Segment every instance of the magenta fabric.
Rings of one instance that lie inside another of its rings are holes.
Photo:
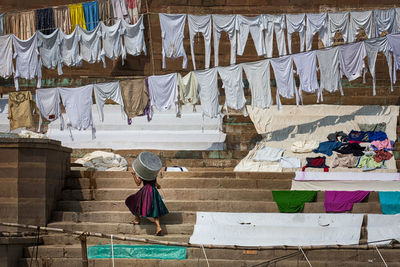
[[[136,215],[140,215],[144,217],[148,216],[148,215],[151,210],[153,202],[153,187],[155,183],[155,179],[154,181],[143,181],[143,187],[137,192],[126,199],[125,203],[132,213]]]
[[[350,211],[352,208],[354,203],[356,203],[361,202],[364,198],[368,196],[369,192],[370,191],[326,191],[325,194],[325,199],[324,204],[326,213],[327,212],[341,212]]]

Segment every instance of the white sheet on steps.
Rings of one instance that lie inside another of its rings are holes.
[[[400,181],[347,181],[298,181],[292,180],[291,190],[320,191],[359,191],[357,190],[366,191],[400,191]]]
[[[372,242],[381,240],[390,239],[394,239],[400,242],[400,214],[392,215],[372,214],[368,214],[368,223],[367,227],[368,237],[368,242]],[[388,244],[392,241],[388,241],[373,243],[377,245]]]
[[[295,246],[320,245],[347,245],[359,243],[361,227],[363,219],[363,214],[315,214],[311,213],[305,214],[263,213],[236,213],[214,212],[197,212],[197,218],[193,234],[190,239],[190,243],[197,244],[230,245],[253,246],[276,246],[280,245]]]
[[[296,172],[296,176],[295,176],[294,180],[301,181],[400,181],[400,173],[395,172],[391,173],[385,173],[363,172],[358,173],[350,172]]]

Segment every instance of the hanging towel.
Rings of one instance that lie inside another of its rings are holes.
[[[348,41],[350,42],[354,42],[361,29],[363,29],[368,38],[369,39],[373,37],[374,37],[373,26],[373,18],[372,14],[373,14],[372,10],[368,11],[356,11],[350,12],[350,19],[349,34]]]
[[[285,191],[272,191],[273,198],[275,202],[276,202],[280,212],[287,213],[295,213],[302,212],[304,208],[305,202],[313,202],[317,194],[317,191]]]
[[[89,127],[93,128],[92,129],[92,139],[95,139],[95,127],[93,122],[92,111],[92,101],[93,85],[87,85],[82,87],[70,88],[58,88],[62,101],[64,107],[66,111],[66,120],[67,126],[70,131],[70,136],[73,141],[71,129],[72,128],[79,130],[85,130]]]
[[[259,56],[265,55],[264,33],[263,31],[264,29],[263,16],[261,15],[254,17],[248,17],[240,15],[236,15],[236,24],[237,22],[236,28],[238,32],[237,51],[237,55],[243,55],[244,51],[247,41],[249,33],[251,34],[255,48],[256,48],[257,54]]]
[[[328,28],[329,43],[328,46],[332,46],[334,43],[334,38],[337,31],[341,32],[344,42],[345,43],[349,42],[348,41],[349,33],[349,12],[338,12],[334,13],[329,13],[328,15],[329,19]]]
[[[205,69],[208,69],[210,65],[211,49],[211,15],[198,16],[194,15],[188,15],[189,34],[190,40],[191,52],[193,67],[194,70],[196,70],[195,56],[194,49],[194,40],[196,33],[201,33],[203,34],[205,49]]]
[[[385,214],[395,214],[400,213],[400,192],[390,191],[387,191],[383,192],[379,192],[379,196],[381,207],[382,213]]]
[[[116,18],[120,20],[124,19],[125,21],[129,23],[130,22],[129,17],[127,5],[125,0],[111,0],[111,2],[113,9],[114,18]]]
[[[97,1],[93,1],[91,2],[83,2],[82,4],[84,13],[86,29],[89,31],[90,31],[96,28],[99,23],[99,10]]]
[[[354,203],[358,203],[361,202],[368,196],[369,192],[367,191],[326,191],[325,194],[325,199],[324,204],[326,213],[327,212],[340,212],[351,211]]]
[[[231,65],[236,63],[236,48],[237,42],[236,37],[237,33],[236,24],[236,15],[212,15],[213,23],[213,27],[214,49],[214,60],[215,66],[219,66],[219,43],[221,35],[221,32],[227,32],[230,42],[231,46],[230,55],[230,63]]]
[[[60,32],[61,43],[61,47],[60,51],[62,63],[64,65],[70,67],[80,66],[81,64],[82,59],[79,53],[79,37],[78,28],[76,27],[74,31],[70,34],[68,35],[64,34],[66,33]]]
[[[103,122],[104,120],[104,113],[103,111],[104,105],[107,99],[109,99],[113,101],[121,106],[121,111],[123,119],[126,119],[126,115],[124,111],[124,105],[120,86],[119,81],[115,81],[117,82],[102,83],[98,84],[94,84],[94,93],[100,121]]]
[[[55,7],[53,8],[54,16],[54,20],[55,28],[60,28],[63,33],[68,34],[71,32],[71,18],[68,6],[64,6],[60,7]]]
[[[318,92],[317,103],[318,103],[322,93],[319,86],[317,76],[317,70],[318,72],[317,64],[316,51],[308,51],[310,52],[301,53],[292,55],[292,58],[295,63],[298,75],[300,79],[299,96],[302,103],[303,101],[302,91],[309,93],[313,93]]]
[[[71,30],[73,31],[77,25],[79,25],[84,29],[86,29],[86,25],[84,13],[83,8],[82,2],[77,4],[72,4],[68,5],[69,10],[71,19]]]
[[[313,37],[317,32],[319,33],[319,37],[325,47],[329,46],[328,26],[327,17],[327,13],[323,13],[313,14],[307,13],[306,16],[307,23],[306,32],[306,38],[305,43],[306,47],[306,51],[308,51],[312,49],[312,45]]]
[[[353,44],[348,44],[339,46],[339,59],[340,67],[342,75],[346,76],[349,81],[354,80],[364,75],[366,70],[364,59],[367,55],[365,47],[364,42],[358,42]],[[362,78],[365,84],[365,76]]]
[[[399,70],[400,68],[400,34],[390,34],[386,36],[388,40],[389,44],[389,51],[393,53],[394,62],[393,75],[393,84],[395,84],[397,80],[397,70]]]
[[[5,36],[0,36],[0,63],[1,61],[0,68],[0,77],[7,79],[14,73],[13,54],[12,46],[13,42],[13,35],[3,35]]]
[[[295,31],[299,33],[300,43],[300,52],[304,52],[305,40],[305,28],[306,30],[305,23],[306,19],[305,18],[305,13],[301,13],[303,14],[286,14],[287,37],[288,41],[288,46],[289,54],[293,53],[292,52],[292,35]]]
[[[102,34],[100,25],[97,25],[97,26],[94,30],[88,31],[84,29],[79,26],[77,28],[78,33],[80,42],[80,57],[85,61],[92,64],[93,63],[98,63],[102,61],[101,52],[101,38]]]
[[[14,34],[18,38],[22,40],[26,40],[30,38],[34,35],[36,31],[35,22],[35,10],[30,10],[32,11],[14,12],[6,13],[5,18],[5,23],[4,28],[5,34]]]
[[[175,106],[176,112],[178,115],[178,86],[177,73],[171,73],[173,74],[159,75],[155,75],[148,77],[148,81],[150,97],[151,105],[156,107],[160,111],[165,111],[170,109]]]
[[[288,55],[289,56],[285,56],[271,59],[271,64],[273,69],[276,82],[277,91],[276,96],[276,101],[278,106],[278,110],[281,109],[281,103],[279,95],[287,99],[291,99],[296,95],[296,105],[300,104],[299,103],[299,98],[294,77],[292,56]]]
[[[129,14],[130,22],[134,24],[139,20],[139,13],[141,6],[141,0],[127,0],[128,14]]]
[[[37,32],[38,42],[38,46],[40,49],[40,55],[41,65],[49,69],[57,69],[60,76],[62,73],[62,61],[60,51],[60,47],[62,40],[61,41],[60,29],[56,29],[52,34],[46,35],[39,31]]]
[[[34,34],[30,39],[26,40],[21,40],[13,35],[15,66],[14,82],[17,91],[19,91],[19,87],[18,78],[22,78],[30,80],[36,77],[38,81],[37,86],[39,89],[41,86],[41,75],[42,77],[41,68],[41,63],[39,59],[38,45],[38,41],[37,34]]]
[[[180,101],[186,105],[192,105],[194,109],[194,105],[198,104],[199,100],[198,90],[199,86],[198,81],[194,72],[192,71],[183,77],[179,73],[178,76],[179,98]]]
[[[126,50],[123,44],[122,40],[122,36],[124,31],[121,20],[118,20],[114,25],[109,27],[102,23],[100,23],[102,34],[103,46],[101,54],[104,66],[105,69],[106,65],[105,57],[111,58],[109,59],[113,60],[117,60],[121,55],[123,64],[126,57]]]
[[[122,29],[123,27],[125,33],[124,36],[124,41],[126,52],[131,55],[136,56],[140,55],[142,52],[146,55],[147,55],[146,44],[145,46],[144,30],[145,28],[143,24],[143,16],[141,16],[139,20],[137,20],[136,24],[132,25],[128,24],[125,20],[122,20]]]
[[[36,12],[36,30],[41,31],[43,34],[48,35],[52,33],[52,32],[56,30],[54,19],[53,9],[51,8],[47,8],[45,9],[37,9]]]
[[[270,59],[248,63],[243,63],[242,65],[249,83],[249,87],[251,91],[251,106],[256,107],[263,109],[270,107],[273,103],[270,84]]]
[[[103,22],[105,25],[110,26],[114,24],[114,16],[111,0],[98,0],[99,14],[99,20]]]
[[[268,15],[263,15],[264,21],[264,29],[266,29],[265,37],[265,41],[266,57],[270,58],[273,54],[273,35],[274,31],[277,41],[278,52],[279,56],[285,55],[287,54],[286,47],[285,39],[285,35],[284,31],[286,27],[285,20],[285,15],[272,15],[266,14]]]
[[[60,96],[58,88],[48,88],[44,89],[36,89],[36,96],[35,101],[38,108],[40,112],[39,123],[39,132],[41,132],[42,117],[49,121],[56,121],[59,117],[61,121],[60,124],[60,128],[62,131],[64,127],[64,123],[61,110],[60,100]]]
[[[322,142],[320,143],[318,148],[312,152],[317,153],[321,153],[325,154],[329,156],[330,156],[334,153],[332,151],[341,147],[342,145],[342,143],[341,142],[329,141],[325,141],[327,142]]]
[[[127,115],[129,119],[131,119],[137,116],[143,115],[147,115],[149,120],[151,114],[148,112],[145,113],[145,110],[149,102],[149,97],[145,81],[145,79],[137,79],[133,80],[121,80],[120,83],[124,105],[124,110]]]
[[[380,34],[385,33],[385,32],[389,34],[394,32],[395,21],[396,13],[394,8],[390,9],[384,10],[374,10],[374,24],[375,36],[378,37],[382,35]]]
[[[224,107],[228,115],[228,107],[237,110],[242,110],[245,117],[248,115],[245,108],[246,100],[244,95],[244,91],[243,74],[242,65],[234,65],[226,67],[218,67],[218,72],[221,78],[222,82],[222,87],[225,91],[225,102]]]
[[[8,117],[10,125],[10,130],[13,130],[24,127],[29,128],[34,127],[34,123],[32,114],[33,112],[32,95],[30,91],[21,91],[19,92],[10,92],[8,102]]]
[[[0,36],[4,34],[4,14],[0,14]]]
[[[187,56],[183,45],[184,33],[186,18],[186,14],[168,14],[160,13],[159,18],[161,27],[162,49],[162,68],[166,68],[165,57],[175,59],[181,57],[183,57],[182,69],[187,67]]]
[[[220,116],[218,99],[219,95],[218,86],[217,68],[213,68],[206,70],[198,70],[194,72],[199,84],[199,93],[201,104],[203,118],[205,116],[212,118],[215,118]]]

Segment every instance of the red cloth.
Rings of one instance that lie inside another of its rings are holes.
[[[379,162],[383,162],[382,161],[391,159],[391,158],[393,155],[389,152],[382,150],[378,150],[374,156],[374,160],[379,163]]]

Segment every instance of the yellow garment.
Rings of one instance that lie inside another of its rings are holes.
[[[21,91],[17,92],[9,92],[8,113],[8,118],[10,122],[10,131],[18,128],[25,127],[29,128],[34,127],[34,122],[32,114],[33,114],[33,108],[34,106],[32,102],[32,95],[30,91]]]
[[[72,4],[68,5],[70,13],[71,19],[71,31],[72,33],[76,26],[76,25],[80,25],[82,28],[86,30],[86,25],[83,8],[82,3],[78,3],[80,4]]]

